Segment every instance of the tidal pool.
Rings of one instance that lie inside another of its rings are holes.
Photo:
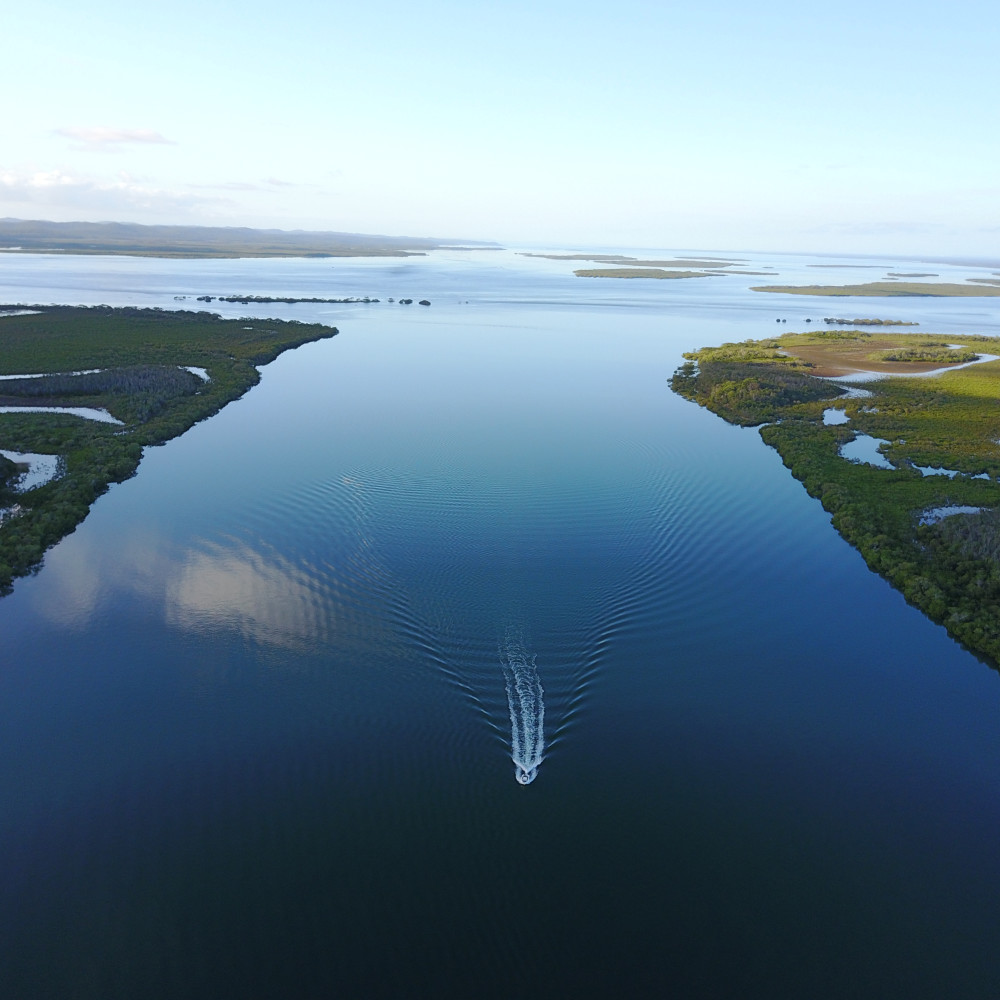
[[[919,518],[919,523],[923,525],[935,524],[947,517],[980,513],[988,508],[963,505],[948,505],[927,510],[922,512]]]
[[[40,486],[53,479],[58,475],[62,459],[58,455],[26,453],[21,453],[0,449],[0,454],[19,465],[29,465],[28,470],[19,477],[16,487],[19,492],[25,492]]]
[[[877,438],[863,434],[858,434],[850,441],[840,446],[839,454],[850,461],[869,464],[877,468],[888,469],[895,468],[879,450],[880,446],[890,444],[888,440]]]

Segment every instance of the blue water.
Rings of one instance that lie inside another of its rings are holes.
[[[188,306],[198,294],[374,295],[379,305],[225,306],[226,315],[271,315],[335,323],[341,335],[282,355],[247,396],[168,445],[147,450],[138,475],[101,498],[84,524],[0,605],[0,880],[0,995],[15,997],[543,997],[581,995],[712,997],[995,997],[1000,991],[998,892],[1000,888],[1000,678],[874,576],[753,430],[735,428],[669,392],[668,379],[686,349],[789,329],[841,307],[748,291],[756,277],[650,282],[575,279],[571,262],[529,260],[505,251],[387,261],[180,261],[24,257],[0,259],[0,300]],[[1000,309],[989,300],[852,302],[848,313],[920,320],[922,332],[1000,332]],[[816,280],[805,259],[769,257],[779,280]],[[431,308],[386,303],[387,296],[431,299]]]

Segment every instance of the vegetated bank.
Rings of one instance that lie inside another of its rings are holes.
[[[246,319],[224,320],[214,313],[130,308],[46,306],[0,306],[0,311],[31,308],[33,315],[0,315],[0,374],[41,374],[45,377],[0,380],[0,405],[104,408],[125,425],[104,424],[60,413],[0,413],[0,448],[21,453],[59,454],[63,461],[63,475],[23,494],[16,491],[18,469],[6,459],[0,460],[0,509],[8,512],[0,524],[0,595],[9,592],[13,580],[38,568],[44,552],[81,523],[95,499],[113,483],[132,477],[138,467],[144,446],[165,443],[241,396],[261,379],[257,367],[269,363],[285,350],[336,335],[336,327],[287,321]],[[207,371],[208,381],[186,369],[190,366]]]
[[[819,498],[839,533],[860,551],[869,566],[902,592],[906,599],[995,667],[1000,663],[1000,408],[1000,361],[991,361],[923,378],[891,377],[891,373],[938,366],[952,355],[998,352],[995,338],[949,336],[947,344],[961,345],[957,351],[928,335],[829,330],[691,351],[670,381],[673,390],[735,424],[760,427],[760,434],[812,496]],[[816,376],[823,370],[843,373],[856,368],[858,350],[877,355],[887,377],[862,384],[870,395],[860,399],[835,383]],[[843,459],[839,450],[859,432],[888,441],[881,451],[895,468],[881,469]],[[847,424],[825,425],[822,413],[834,404],[850,418]],[[979,508],[980,513],[928,518],[928,512],[951,507]],[[957,475],[923,475],[919,467],[954,471]],[[892,352],[921,361],[887,361],[883,355]]]

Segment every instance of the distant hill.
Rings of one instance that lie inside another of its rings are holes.
[[[280,257],[401,256],[417,255],[442,246],[459,246],[474,249],[496,249],[498,244],[472,241],[401,237],[324,231],[282,230],[263,230],[241,227],[157,226],[123,223],[57,222],[0,218],[0,252],[92,254],[168,257]]]

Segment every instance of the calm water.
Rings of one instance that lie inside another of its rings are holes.
[[[989,300],[830,302],[749,293],[756,276],[667,283],[574,279],[572,264],[487,252],[393,261],[167,261],[35,257],[0,259],[0,300],[193,306],[197,294],[373,295],[432,299],[432,305],[221,306],[225,315],[271,315],[335,323],[342,335],[281,356],[246,397],[166,446],[148,450],[137,478],[114,488],[0,607],[0,880],[0,995],[20,998],[553,997],[579,995],[710,997],[996,997],[999,993],[1000,679],[869,571],[755,432],[735,428],[671,394],[667,381],[685,349],[793,329],[824,314],[919,319],[922,331],[1000,333],[1000,308]],[[770,265],[780,281],[847,281],[852,272],[810,270],[807,259],[742,255],[754,270]]]

